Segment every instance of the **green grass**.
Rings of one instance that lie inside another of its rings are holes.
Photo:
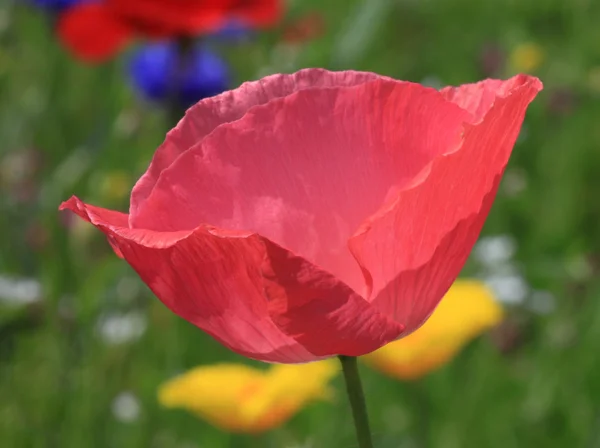
[[[488,0],[389,0],[297,0],[288,16],[319,9],[328,23],[325,35],[301,48],[296,56],[276,54],[277,32],[265,34],[255,42],[237,48],[221,45],[236,69],[238,83],[261,73],[315,66],[369,70],[411,81],[436,78],[445,85],[471,82],[488,76],[481,64],[482,52],[492,44],[508,54],[522,42],[537,42],[546,56],[536,73],[546,86],[527,114],[524,137],[518,143],[484,234],[512,234],[518,243],[517,259],[533,288],[548,290],[557,298],[556,310],[541,317],[518,307],[509,317],[519,330],[519,342],[509,350],[500,350],[495,336],[478,339],[447,366],[415,383],[402,383],[362,368],[377,448],[415,448],[600,447],[600,199],[600,88],[590,85],[590,72],[600,66],[600,3],[589,0]],[[168,128],[162,112],[141,103],[130,90],[123,75],[124,57],[101,67],[86,67],[72,60],[57,44],[44,16],[8,2],[0,4],[0,274],[39,278],[43,285],[43,302],[23,308],[0,303],[0,439],[3,447],[149,447],[248,448],[308,446],[319,448],[356,446],[340,378],[336,380],[337,402],[313,404],[284,426],[258,438],[226,434],[184,412],[163,410],[156,402],[156,386],[175,373],[198,364],[224,360],[244,361],[169,312],[154,298],[126,264],[115,257],[99,234],[79,226],[68,232],[57,212],[58,203],[75,193],[89,202],[126,210],[128,199],[107,193],[106,177],[118,171],[129,175],[129,188],[143,171]],[[99,316],[136,310],[148,316],[148,329],[139,340],[121,345],[106,345],[97,334]],[[140,399],[140,418],[128,423],[117,421],[111,409],[114,397],[129,390]],[[32,148],[39,162],[31,177],[14,184],[14,160]],[[559,92],[566,92],[571,107],[558,108]],[[14,192],[33,191],[31,199],[16,201]],[[496,76],[513,75],[509,65],[501,64]],[[526,186],[515,193],[515,179]]]

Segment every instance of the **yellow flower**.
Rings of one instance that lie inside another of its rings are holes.
[[[361,358],[370,366],[398,379],[415,379],[446,363],[467,343],[472,339],[501,321],[503,316],[502,308],[495,300],[490,290],[482,282],[471,280],[457,280],[449,290],[432,315],[421,328],[404,338],[393,342]]]
[[[311,401],[330,398],[331,392],[327,385],[330,379],[339,372],[338,363],[332,359],[308,364],[292,365],[273,365],[267,370],[261,370],[241,364],[221,364],[198,367],[163,384],[158,393],[159,402],[164,406],[171,408],[183,408],[192,412],[216,426],[233,432],[259,433],[280,425]]]
[[[517,72],[532,73],[543,63],[545,56],[542,47],[533,42],[527,42],[519,45],[514,49],[510,55],[509,61],[511,70]]]

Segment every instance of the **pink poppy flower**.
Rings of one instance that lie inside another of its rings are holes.
[[[310,69],[290,75],[273,75],[193,105],[157,151],[149,167],[132,191],[129,215],[89,205],[74,197],[62,204],[104,232],[116,253],[127,261],[166,306],[237,353],[264,361],[287,363],[304,362],[337,355],[360,356],[418,329],[428,318],[460,272],[488,214],[528,106],[543,86],[537,78],[520,75],[506,81],[494,80],[438,90],[369,73]]]

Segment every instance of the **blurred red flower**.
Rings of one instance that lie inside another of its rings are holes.
[[[63,12],[58,22],[58,34],[64,45],[80,58],[92,62],[100,62],[110,57],[136,36],[152,38],[181,37],[191,37],[199,34],[216,31],[228,20],[240,20],[252,26],[259,27],[271,25],[279,18],[282,10],[281,0],[105,0],[81,3]]]
[[[89,205],[74,197],[62,204],[104,232],[116,253],[128,262],[166,306],[237,353],[260,360],[287,363],[308,361],[340,354],[361,356],[417,329],[428,318],[460,272],[486,219],[528,106],[543,85],[537,78],[520,75],[505,81],[494,80],[437,90],[372,74],[352,71],[334,73],[319,69],[307,69],[292,75],[274,75],[202,101],[190,108],[181,122],[171,131],[132,192],[129,215]]]

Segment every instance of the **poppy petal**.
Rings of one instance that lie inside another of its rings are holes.
[[[254,108],[240,120],[219,127],[163,171],[150,196],[130,219],[131,226],[164,231],[192,229],[204,223],[226,228],[257,233],[329,272],[364,297],[368,297],[370,286],[348,248],[347,242],[366,218],[376,212],[396,191],[413,182],[413,178],[435,155],[455,149],[461,142],[462,123],[471,116],[456,105],[444,100],[438,91],[413,84],[385,78],[349,87],[303,90]]]
[[[266,304],[251,302],[253,285],[245,266],[248,257],[257,257],[256,247],[261,247],[253,240],[241,238],[230,240],[213,236],[206,231],[160,233],[129,229],[123,225],[122,214],[86,204],[73,196],[59,208],[72,210],[105,233],[109,241],[138,273],[142,279],[163,303],[175,313],[202,329],[230,349],[246,356],[266,361],[275,361],[292,363],[309,361],[317,359],[295,341],[281,332],[269,319]],[[216,284],[210,277],[219,279]]]
[[[57,26],[58,35],[63,44],[78,57],[87,62],[96,63],[102,62],[108,59],[121,49],[129,40],[132,36],[132,31],[125,22],[120,21],[103,3],[84,3],[68,9],[61,14]]]
[[[320,69],[306,69],[293,74],[280,74],[269,76],[258,81],[244,83],[237,89],[200,101],[186,112],[185,117],[168,134],[164,142],[157,150],[147,171],[136,184],[131,194],[130,212],[134,221],[139,208],[149,195],[156,183],[161,172],[167,168],[184,152],[191,148],[221,125],[238,120],[251,108],[291,94],[300,90],[323,87],[350,86],[364,83],[379,78],[377,74],[351,71],[343,72],[331,72]]]
[[[369,352],[396,338],[404,328],[385,317],[336,279],[255,234],[227,234],[215,228],[200,227],[191,231],[159,232],[121,227],[124,215],[87,205],[74,197],[60,206],[76,212],[105,233],[110,241],[161,301],[175,313],[202,329],[230,349],[245,356],[265,361],[292,363],[309,361],[338,354],[359,355]]]
[[[265,239],[266,256],[262,269],[264,280],[264,292],[269,302],[269,313],[277,326],[317,356],[330,356],[336,354],[351,356],[359,356],[372,351],[396,339],[402,334],[404,327],[394,322],[378,312],[350,288],[331,275],[319,269],[301,257],[296,256]]]
[[[475,122],[480,121],[489,110],[498,96],[505,96],[515,89],[523,81],[519,75],[507,80],[488,79],[477,83],[461,85],[457,87],[451,86],[445,87],[439,91],[446,99],[455,103],[471,113]]]
[[[433,311],[462,268],[477,238],[491,206],[502,175],[515,142],[528,105],[543,86],[536,78],[521,75],[503,84],[498,84],[497,96],[484,115],[479,120],[465,126],[462,146],[454,152],[439,156],[422,172],[420,182],[398,193],[392,205],[374,215],[350,241],[352,251],[364,270],[368,271],[373,280],[373,305],[407,327],[407,333],[416,330]],[[468,97],[460,99],[459,104],[475,104],[475,118],[483,101],[470,102]]]

